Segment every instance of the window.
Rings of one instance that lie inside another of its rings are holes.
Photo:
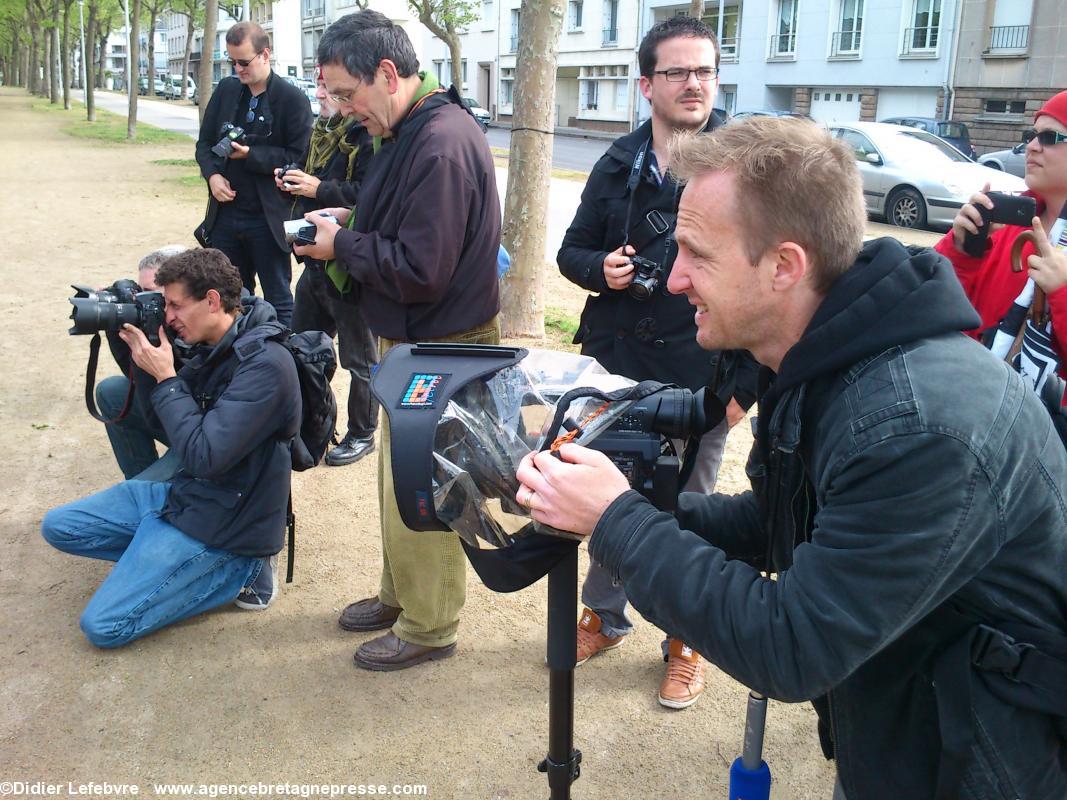
[[[584,0],[571,0],[568,4],[567,31],[579,31],[582,29]]]
[[[840,14],[838,30],[834,34],[832,46],[832,55],[855,54],[860,50],[863,18],[863,0],[840,0]]]
[[[618,0],[604,0],[603,13],[603,25],[604,23],[602,45],[616,45],[618,42],[618,15],[619,5]]]
[[[779,0],[775,32],[771,38],[770,57],[794,57],[796,52],[796,31],[799,0]]]
[[[913,0],[912,26],[905,30],[904,54],[936,50],[938,42],[941,8],[941,0]]]
[[[615,109],[624,112],[628,110],[629,96],[629,84],[627,80],[619,80],[615,82]]]
[[[739,25],[741,12],[741,0],[736,0],[733,5],[728,4],[724,5],[722,24],[720,29],[718,9],[714,3],[705,3],[713,7],[702,17],[702,21],[717,33],[720,46],[720,57],[725,60],[736,60],[738,52]]]
[[[841,129],[837,132],[839,138],[852,147],[855,157],[859,161],[866,161],[866,156],[872,153],[877,154],[877,150],[869,139],[861,133],[854,131]]]
[[[501,105],[509,107],[513,105],[513,94],[514,76],[515,68],[500,68],[501,75],[500,79],[501,85]]]
[[[598,106],[598,81],[594,80],[583,80],[579,82],[579,108],[583,110],[597,110]]]
[[[985,53],[995,53],[999,51],[1025,51],[1028,46],[1031,3],[1018,0],[996,0],[988,44]]]
[[[517,9],[511,9],[511,18],[510,53],[516,53],[518,45],[520,20],[520,11]]]
[[[1014,101],[991,99],[986,99],[984,106],[984,113],[989,114],[1001,114],[1024,115],[1026,110],[1026,105],[1025,101]]]
[[[495,15],[494,0],[482,0],[482,8],[481,12],[482,26],[482,30],[492,30],[495,20]]]

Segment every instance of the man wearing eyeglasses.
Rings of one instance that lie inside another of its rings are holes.
[[[665,287],[675,255],[674,228],[681,189],[668,174],[668,143],[678,133],[712,130],[722,124],[711,109],[717,90],[718,48],[715,35],[701,20],[675,16],[650,29],[639,47],[640,88],[651,107],[651,119],[636,130],[616,140],[594,168],[557,258],[562,275],[590,292],[574,342],[611,372],[637,380],[655,380],[696,390],[721,378],[723,401],[730,401],[730,423],[744,416],[742,405],[730,398],[741,358],[735,354],[709,353],[697,345],[692,312],[683,296],[670,294]],[[592,563],[583,587],[584,609],[578,625],[578,665],[598,653],[619,647],[633,627],[626,613],[627,600],[624,588],[596,563]],[[693,704],[704,690],[704,660],[680,639],[667,638],[662,644],[667,670],[659,691],[659,703],[678,710]],[[708,494],[714,489],[728,428],[726,421],[702,437],[685,490]],[[645,274],[637,274],[631,257],[645,258]],[[656,286],[647,284],[649,261],[654,263]],[[747,407],[755,396],[742,396]]]
[[[981,317],[981,327],[969,333],[998,352],[997,329],[1013,331],[1006,342],[1022,334],[1019,368],[1041,395],[1050,374],[1066,378],[1065,359],[1067,352],[1067,254],[1047,241],[1059,217],[1067,212],[1067,90],[1049,99],[1035,114],[1034,127],[1023,135],[1026,142],[1025,179],[1030,195],[1037,199],[1039,220],[1035,218],[1033,228],[1038,244],[1026,243],[1021,250],[1023,272],[1012,271],[1010,254],[1018,238],[1029,226],[991,224],[986,253],[978,258],[963,251],[965,233],[976,233],[982,222],[977,205],[992,209],[995,203],[987,194],[989,183],[959,210],[951,230],[935,248],[951,261],[969,298]],[[1027,326],[1021,313],[1017,322],[1009,318],[1013,308],[1026,309],[1034,303],[1034,286],[1041,290],[1047,303],[1048,321]],[[1054,376],[1048,390],[1064,395]]]
[[[301,90],[273,74],[270,63],[269,37],[258,24],[245,21],[232,26],[226,33],[226,49],[234,75],[222,80],[212,94],[202,121],[195,155],[210,192],[207,216],[197,235],[201,242],[223,251],[240,272],[244,286],[254,293],[257,276],[266,300],[274,306],[280,323],[289,326],[294,302],[290,287],[292,272],[290,249],[284,238],[283,222],[288,219],[290,200],[277,189],[274,180],[274,169],[299,160],[308,145],[312,122],[310,103]],[[243,129],[246,137],[232,142],[232,150],[225,159],[211,152],[222,136],[222,126],[228,123]]]

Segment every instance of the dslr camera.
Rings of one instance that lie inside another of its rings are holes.
[[[103,331],[120,331],[123,325],[128,323],[141,329],[153,346],[160,346],[159,330],[165,321],[165,303],[162,293],[157,291],[141,291],[141,287],[133,280],[119,280],[106,290],[96,290],[84,285],[72,285],[76,295],[68,299],[73,307],[70,317],[73,322],[69,335],[88,335]]]
[[[228,158],[233,151],[233,143],[244,145],[246,142],[246,132],[242,127],[236,126],[229,122],[225,122],[221,127],[220,133],[221,137],[218,143],[211,148],[212,153],[221,158]]]
[[[994,204],[992,210],[979,203],[976,207],[982,219],[982,224],[976,234],[965,232],[963,248],[968,255],[979,258],[985,255],[991,223],[1007,224],[1025,227],[1029,227],[1036,212],[1036,200],[1032,197],[993,191],[988,191],[987,195]]]
[[[637,300],[646,300],[653,295],[658,287],[663,275],[662,267],[654,261],[640,256],[633,256],[629,259],[635,270],[634,277],[628,288],[629,295]]]
[[[286,182],[285,177],[286,173],[291,170],[299,171],[303,171],[302,165],[295,163],[290,163],[283,166],[279,169],[278,176],[281,181],[284,188],[288,189],[292,188],[294,184]]]
[[[287,243],[299,245],[307,245],[314,244],[318,228],[304,219],[288,220],[283,223],[285,239]],[[336,224],[337,220],[335,216],[319,211],[319,215]]]

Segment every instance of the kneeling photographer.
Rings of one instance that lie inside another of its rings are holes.
[[[101,415],[109,421],[105,427],[117,464],[127,480],[137,477],[142,480],[167,480],[176,468],[176,458],[168,452],[160,459],[156,443],[169,447],[165,431],[151,422],[151,411],[148,397],[153,384],[148,385],[147,390],[137,391],[138,371],[132,360],[129,348],[120,336],[118,328],[109,326],[104,330],[110,350],[122,374],[105,378],[98,383],[95,390],[95,399]],[[130,302],[130,292],[157,291],[155,279],[157,269],[165,260],[186,250],[183,245],[167,245],[146,255],[139,263],[136,285],[131,286],[129,281],[118,281],[105,290],[114,296],[117,302]],[[176,369],[180,366],[176,355]],[[131,396],[131,383],[135,384]]]
[[[149,394],[153,422],[163,429],[180,464],[168,481],[131,480],[48,512],[42,521],[42,536],[60,551],[117,562],[82,613],[81,627],[89,641],[100,647],[118,647],[169,624],[229,602],[250,610],[264,610],[277,597],[276,556],[283,543],[291,474],[290,444],[301,426],[301,396],[294,359],[278,339],[286,334],[271,305],[255,297],[243,298],[239,272],[219,250],[207,249],[182,252],[162,263],[155,278],[165,300],[165,325],[191,348],[185,365],[176,370],[173,349],[161,318],[153,333],[126,322],[119,333],[139,370],[156,383]],[[159,297],[142,317],[163,312]]]
[[[776,374],[760,400],[756,438],[747,467],[753,490],[734,496],[683,493],[675,516],[653,508],[602,453],[573,445],[523,458],[516,497],[538,522],[589,537],[589,555],[625,585],[629,601],[655,624],[678,633],[721,669],[762,695],[789,702],[812,701],[818,713],[824,753],[836,761],[839,799],[1067,797],[1067,512],[1063,501],[1067,456],[1039,399],[1013,370],[963,334],[979,321],[946,260],[931,250],[911,251],[892,238],[862,242],[867,220],[858,170],[852,151],[824,129],[804,120],[757,117],[676,143],[670,166],[685,184],[676,225],[679,250],[668,285],[692,304],[701,347],[746,349]]]

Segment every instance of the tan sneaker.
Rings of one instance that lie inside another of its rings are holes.
[[[583,664],[590,658],[598,653],[614,649],[622,645],[626,636],[609,637],[600,633],[602,623],[598,615],[593,611],[587,608],[583,608],[583,612],[577,628],[577,655],[576,666]]]
[[[659,690],[659,703],[667,708],[680,709],[687,708],[698,700],[705,687],[705,661],[702,656],[680,640],[671,637],[669,644],[666,673]]]

